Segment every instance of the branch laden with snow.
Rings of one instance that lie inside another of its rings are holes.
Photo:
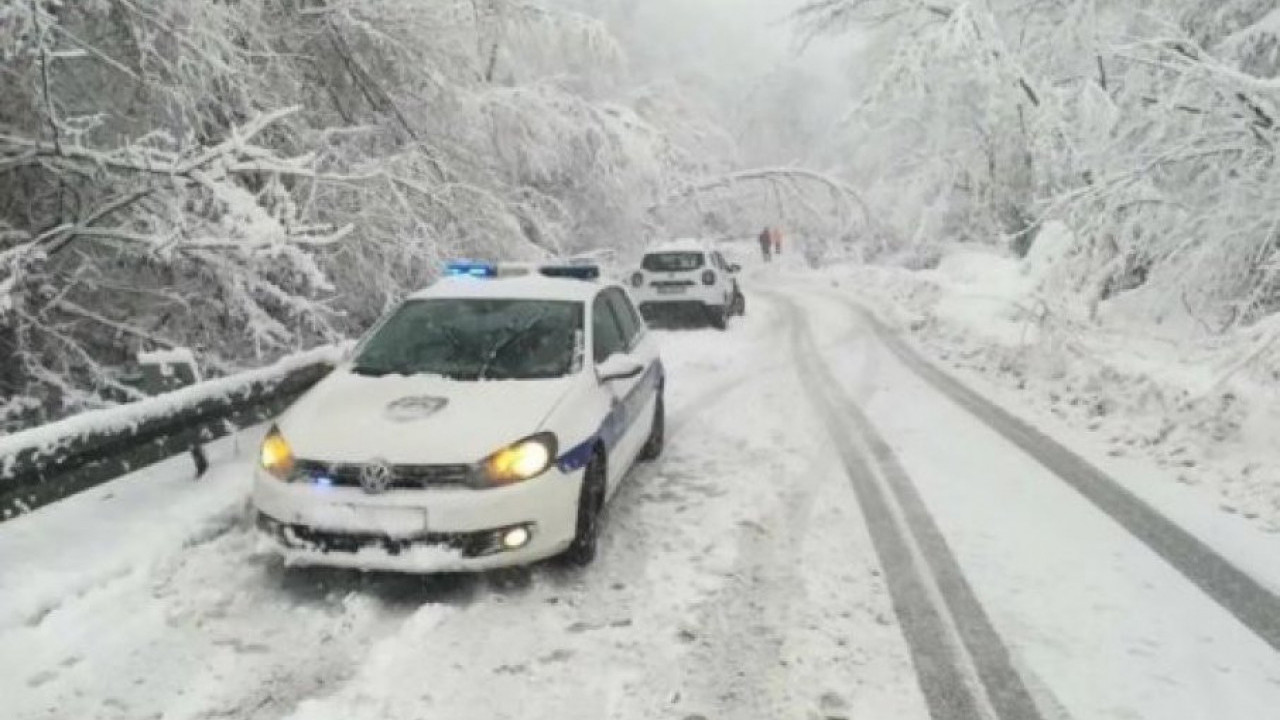
[[[1083,0],[1028,5],[1011,0],[953,3],[892,3],[875,0],[826,0],[808,4],[797,17],[803,31],[844,33],[854,26],[865,30],[870,81],[845,120],[844,171],[875,207],[892,208],[883,219],[903,241],[927,245],[950,241],[1006,243],[1025,253],[1046,220],[1065,221],[1075,240],[1057,270],[1056,291],[1076,298],[1086,318],[1094,317],[1106,302],[1125,296],[1141,304],[1152,321],[1189,311],[1204,327],[1224,329],[1256,322],[1280,309],[1280,218],[1275,148],[1280,131],[1280,85],[1276,80],[1280,11],[1260,0],[1179,0],[1156,17],[1130,3]]]
[[[469,0],[360,2],[164,0],[75,3],[23,0],[0,10],[0,286],[0,428],[14,427],[134,397],[124,374],[137,351],[177,346],[193,347],[205,368],[219,374],[359,332],[406,292],[430,281],[443,259],[453,255],[532,258],[639,240],[646,206],[698,163],[673,150],[665,132],[610,95],[626,65],[622,52],[602,24],[590,18],[528,2]]]

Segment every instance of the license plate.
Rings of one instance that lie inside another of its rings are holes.
[[[339,532],[383,534],[389,537],[403,537],[421,534],[427,530],[427,514],[425,510],[416,508],[382,507],[334,503],[312,507],[299,514],[298,521],[320,529]]]
[[[665,295],[669,295],[682,294],[685,290],[685,288],[680,286],[659,286],[657,289],[658,294]]]

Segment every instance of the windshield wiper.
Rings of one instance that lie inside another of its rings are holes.
[[[352,367],[351,372],[359,375],[371,377],[381,377],[390,374],[396,374],[408,376],[416,373],[413,369],[406,365],[395,365],[387,367],[383,367],[367,365],[356,365]]]
[[[364,376],[375,377],[380,377],[387,374],[390,370],[366,365],[356,365],[351,368],[352,373]]]
[[[502,351],[524,337],[532,330],[540,325],[546,314],[545,309],[536,316],[526,325],[495,345],[487,355],[477,373],[479,379],[487,378],[490,367]]]

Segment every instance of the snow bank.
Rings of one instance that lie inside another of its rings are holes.
[[[1225,512],[1242,515],[1267,530],[1280,533],[1280,446],[1280,407],[1275,386],[1262,381],[1260,373],[1234,372],[1259,339],[1251,336],[1207,341],[1143,321],[1125,306],[1135,300],[1123,294],[1100,309],[1098,323],[1088,323],[1056,285],[1062,275],[1056,271],[1071,251],[1075,239],[1063,228],[1046,228],[1029,257],[1020,260],[983,248],[953,248],[934,270],[919,271],[848,264],[825,269],[831,284],[855,294],[888,321],[909,331],[925,353],[962,372],[978,373],[1001,386],[1016,391],[1034,407],[1100,437],[1111,457],[1150,457],[1179,483],[1199,487]]]
[[[188,456],[172,458],[80,493],[35,513],[23,514],[0,525],[0,637],[17,628],[35,626],[52,613],[86,595],[131,578],[144,583],[156,567],[183,553],[185,547],[229,530],[242,518],[253,475],[248,460],[239,459],[260,441],[263,429],[255,428],[214,441],[205,449],[214,467],[198,482],[193,481],[195,470]]]
[[[277,382],[299,369],[321,363],[338,363],[346,350],[346,344],[321,347],[286,357],[271,365],[234,375],[207,381],[140,401],[111,408],[82,413],[62,420],[22,431],[0,438],[0,484],[16,472],[16,460],[19,453],[34,449],[41,454],[48,454],[85,435],[111,432],[136,427],[143,422],[171,415],[204,401],[228,397],[248,389],[255,384]]]

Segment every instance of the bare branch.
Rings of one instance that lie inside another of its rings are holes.
[[[49,56],[46,42],[45,25],[43,14],[38,5],[37,0],[30,0],[32,19],[37,29],[37,43],[39,47],[41,83],[47,116],[47,122],[53,141],[53,145],[60,153],[62,145],[57,116],[50,88],[49,75]]]

